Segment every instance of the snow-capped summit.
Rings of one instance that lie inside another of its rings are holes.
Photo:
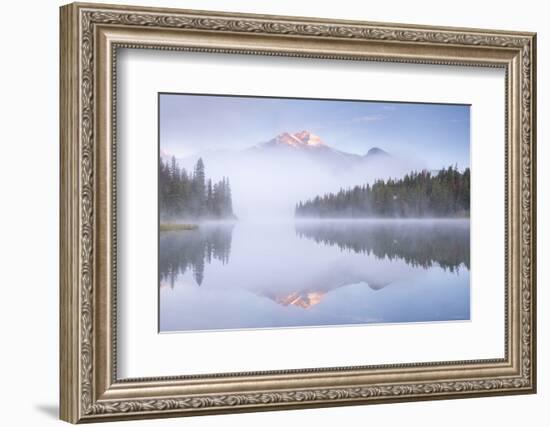
[[[295,135],[285,132],[278,135],[274,138],[266,143],[266,144],[273,145],[286,145],[294,147],[300,146],[302,143]]]
[[[301,132],[294,134],[295,137],[299,139],[303,143],[309,146],[320,146],[325,145],[322,139],[318,136],[306,130],[301,131]]]
[[[288,146],[296,148],[311,147],[315,147],[326,146],[320,137],[304,129],[303,131],[291,134],[287,132],[281,133],[271,140],[261,145],[268,146]]]

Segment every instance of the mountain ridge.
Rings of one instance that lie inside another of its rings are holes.
[[[266,148],[292,148],[296,150],[302,150],[331,152],[336,154],[358,158],[366,158],[375,155],[383,155],[391,157],[389,153],[378,147],[372,147],[364,155],[343,151],[327,145],[321,137],[307,130],[303,130],[295,133],[284,132],[265,142],[261,143],[249,148],[255,150]]]
[[[393,157],[390,153],[376,146],[372,147],[363,155],[340,150],[330,146],[319,136],[307,130],[303,130],[295,133],[285,132],[281,133],[269,140],[240,150],[211,150],[190,156],[192,158],[197,159],[203,155],[210,155],[235,153],[277,148],[291,148],[297,150],[307,150],[313,152],[329,152],[358,159],[363,159],[374,156],[378,156]],[[170,160],[172,155],[160,148],[160,157],[164,160]],[[185,158],[176,158],[176,160],[185,160]]]

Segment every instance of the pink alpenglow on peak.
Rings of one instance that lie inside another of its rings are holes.
[[[305,144],[311,146],[319,146],[324,145],[324,143],[322,139],[318,136],[309,132],[309,131],[304,130],[300,132],[293,135]]]
[[[298,148],[299,147],[308,146],[312,147],[323,146],[325,145],[321,138],[318,136],[313,134],[305,130],[300,132],[292,134],[286,132],[278,135],[272,142],[274,142],[278,144],[282,144]]]
[[[302,142],[292,134],[286,132],[281,134],[280,134],[275,137],[274,142],[279,144],[283,144],[291,146],[298,146],[302,144]]]

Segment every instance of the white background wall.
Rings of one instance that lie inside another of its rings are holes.
[[[0,322],[1,328],[0,377],[1,425],[45,426],[57,424],[58,380],[58,71],[58,6],[63,4],[56,0],[6,2],[2,5],[0,85]],[[534,395],[293,411],[273,412],[152,421],[129,422],[123,425],[159,425],[218,426],[238,424],[242,426],[317,425],[397,425],[405,423],[412,426],[517,425],[535,426],[546,425],[550,395],[550,378],[547,367],[550,350],[550,337],[545,336],[549,322],[550,293],[546,288],[550,269],[546,260],[550,255],[549,227],[550,199],[548,190],[550,151],[545,143],[550,129],[543,118],[550,116],[550,94],[546,77],[550,74],[550,35],[544,3],[533,0],[484,2],[467,0],[459,2],[425,1],[407,1],[363,2],[355,0],[324,1],[286,0],[267,1],[223,0],[140,1],[133,0],[133,4],[232,11],[410,23],[534,31],[538,32],[538,143],[539,170],[538,235],[539,267],[538,271],[539,331],[539,394]]]

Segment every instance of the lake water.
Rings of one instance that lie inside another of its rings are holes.
[[[202,330],[292,327],[381,323],[470,320],[470,220],[325,220],[269,223],[239,222],[232,224],[201,224],[198,230],[162,232],[160,236],[159,271],[160,294],[160,332]]]

